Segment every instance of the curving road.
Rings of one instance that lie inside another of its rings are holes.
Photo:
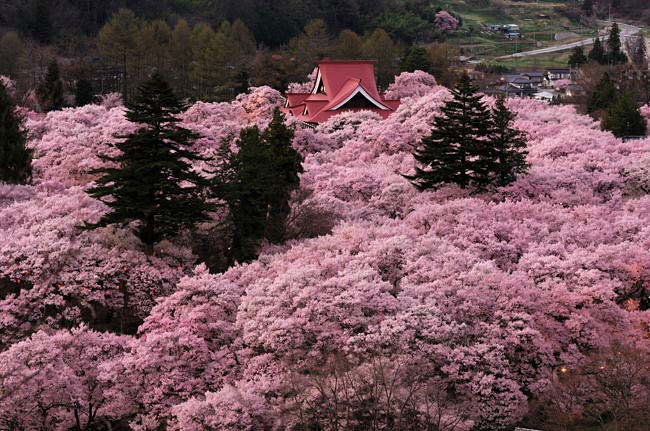
[[[499,60],[518,58],[564,51],[580,46],[585,46],[593,44],[595,38],[591,38],[574,42],[550,47],[528,51],[522,52],[496,58]],[[633,36],[641,31],[641,28],[628,24],[618,23],[621,30],[621,39],[623,40],[627,37]],[[601,40],[605,41],[609,39],[609,35],[601,36]],[[611,25],[609,22],[607,28]]]

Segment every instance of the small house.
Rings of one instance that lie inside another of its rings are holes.
[[[557,97],[556,93],[553,92],[548,90],[543,90],[533,94],[533,98],[537,100],[543,101],[547,103],[552,103],[555,99]]]
[[[533,87],[539,87],[543,85],[544,77],[545,76],[544,72],[538,71],[535,71],[531,72],[522,72],[521,75],[529,79],[533,85]]]
[[[567,68],[555,68],[551,69],[548,69],[546,75],[548,81],[562,80],[567,79],[572,79],[572,74],[571,69]]]
[[[502,77],[502,81],[504,81],[510,85],[519,89],[533,89],[539,87],[540,83],[536,78],[532,79],[524,73],[519,74],[507,74]]]

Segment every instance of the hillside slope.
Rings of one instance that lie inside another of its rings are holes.
[[[418,74],[406,74],[389,91],[403,98],[401,108],[384,122],[369,113],[345,113],[314,129],[297,129],[294,145],[305,156],[301,189],[292,205],[289,242],[265,248],[258,260],[211,275],[182,238],[157,246],[155,256],[146,256],[127,228],[82,231],[76,227],[107,209],[82,191],[89,183],[112,134],[130,130],[121,106],[93,105],[41,115],[29,113],[30,144],[36,155],[34,185],[23,186],[0,185],[0,273],[13,289],[0,299],[0,376],[3,388],[0,424],[29,429],[41,423],[54,431],[93,421],[142,430],[166,426],[172,430],[342,429],[379,427],[428,430],[442,421],[452,430],[504,430],[518,424],[548,429],[544,414],[567,421],[569,429],[592,429],[619,398],[606,398],[613,383],[625,389],[632,369],[637,377],[615,419],[619,429],[643,429],[648,419],[646,405],[650,388],[647,362],[649,315],[645,288],[650,282],[649,139],[623,143],[568,106],[551,106],[530,100],[510,100],[517,126],[529,134],[529,171],[509,187],[478,193],[448,185],[436,191],[419,192],[402,176],[413,169],[412,147],[426,134],[450,92]],[[283,101],[278,92],[266,87],[254,89],[231,103],[197,103],[182,116],[184,124],[202,135],[197,150],[206,157],[218,157],[220,145],[244,127],[267,124],[272,109]],[[125,308],[125,294],[131,311],[142,320],[137,336],[105,332],[105,318]]]

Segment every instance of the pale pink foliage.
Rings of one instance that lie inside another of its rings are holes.
[[[17,290],[2,296],[0,302],[3,312],[0,316],[0,345],[13,340],[19,334],[30,334],[46,323],[53,326],[80,322],[82,312],[89,312],[100,306],[118,310],[124,306],[124,294],[129,294],[131,314],[144,318],[154,304],[156,297],[170,294],[183,269],[195,259],[189,251],[181,247],[171,245],[154,257],[148,257],[142,253],[141,246],[132,234],[125,230],[102,229],[97,231],[86,231],[79,229],[83,223],[96,221],[105,210],[103,204],[87,196],[80,187],[65,188],[59,183],[43,183],[32,188],[30,199],[24,199],[25,187],[17,186],[18,195],[7,205],[0,206],[0,236],[7,239],[0,244],[0,276],[17,283]]]
[[[311,92],[315,84],[316,79],[318,71],[315,67],[312,72],[307,76],[307,80],[305,82],[301,82],[289,83],[287,91],[289,93],[307,93]]]
[[[10,96],[14,97],[16,91],[15,82],[10,78],[8,76],[0,75],[0,85],[4,87],[7,92]]]
[[[230,374],[237,372],[237,359],[234,343],[238,335],[235,326],[235,319],[242,291],[237,285],[219,280],[217,276],[209,274],[205,266],[201,265],[195,269],[193,276],[181,279],[175,293],[159,301],[140,328],[140,341],[131,351],[105,367],[104,379],[112,381],[114,389],[111,393],[111,404],[126,415],[139,413],[139,406],[146,405],[146,413],[138,418],[137,423],[160,423],[168,417],[171,406],[210,390],[218,390]]]
[[[273,413],[269,411],[264,399],[256,394],[243,391],[230,385],[226,385],[216,393],[209,392],[205,394],[205,399],[201,400],[194,398],[173,408],[175,419],[172,423],[171,430],[188,431],[202,431],[208,429],[228,431],[262,431],[271,429],[273,421]]]
[[[123,105],[123,99],[121,93],[108,93],[101,96],[100,105],[107,109],[117,108]]]
[[[431,75],[420,70],[417,70],[413,72],[404,72],[397,76],[396,76],[395,80],[388,88],[385,94],[386,99],[403,99],[409,97],[421,97],[430,92],[437,84],[435,78]]]
[[[0,186],[0,235],[8,240],[0,245],[0,268],[7,279],[29,279],[32,288],[10,293],[0,301],[2,342],[7,346],[39,329],[83,321],[81,305],[99,302],[117,308],[122,294],[96,296],[96,280],[127,281],[137,311],[147,318],[127,350],[88,365],[110,389],[106,416],[132,419],[131,428],[144,431],[167,423],[173,429],[299,429],[298,411],[304,413],[305,402],[330,407],[321,390],[341,378],[370,385],[338,395],[363,396],[376,379],[374,363],[405,364],[394,389],[399,398],[415,387],[424,389],[412,398],[418,416],[431,407],[458,431],[474,426],[486,430],[508,429],[528,413],[531,401],[542,399],[557,387],[559,366],[580,367],[618,340],[635,340],[646,349],[647,312],[635,311],[620,302],[650,282],[650,198],[648,191],[650,140],[622,142],[573,108],[517,99],[507,101],[517,115],[516,126],[528,133],[530,171],[509,186],[480,194],[448,185],[435,192],[417,192],[403,176],[416,166],[411,153],[451,95],[430,76],[418,72],[398,77],[390,92],[403,98],[400,108],[385,121],[366,112],[339,115],[313,130],[298,128],[294,144],[305,157],[301,188],[292,204],[292,231],[300,232],[305,215],[323,226],[309,226],[310,233],[279,246],[267,247],[257,261],[212,276],[202,265],[185,278],[196,257],[181,245],[168,244],[154,257],[144,258],[135,239],[123,229],[82,232],[75,228],[85,220],[94,221],[106,209],[83,194],[83,188],[93,179],[86,169],[97,165],[90,155],[106,147],[103,138],[130,127],[121,116],[122,108],[85,107],[30,120],[31,145],[38,154],[35,186]],[[271,110],[283,101],[279,93],[264,86],[227,104],[196,103],[183,117],[184,125],[202,134],[197,151],[212,156],[223,140],[231,142],[243,127],[268,123]],[[397,375],[395,367],[385,367],[386,375]],[[89,285],[87,295],[77,292]]]
[[[0,409],[0,426],[4,429],[46,429],[51,430],[92,429],[107,419],[116,419],[115,412],[107,408],[109,386],[99,378],[101,364],[128,350],[131,342],[129,338],[80,328],[69,331],[64,330],[52,333],[38,332],[28,339],[14,345],[8,350],[0,354],[0,379],[2,386]]]
[[[442,10],[435,15],[434,23],[437,28],[443,31],[453,31],[458,29],[459,25],[459,20],[449,13],[448,11]]]
[[[127,121],[122,107],[108,108],[101,105],[87,105],[83,107],[51,112],[42,117],[28,120],[26,125],[30,134],[30,146],[34,151],[34,160],[33,165],[35,182],[48,181],[57,181],[67,186],[86,185],[97,177],[88,172],[105,164],[97,156],[103,154],[114,157],[116,150],[108,145],[115,140],[114,135],[128,133],[135,130],[135,126]]]

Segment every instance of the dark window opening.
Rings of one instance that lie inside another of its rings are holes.
[[[324,83],[321,78],[321,80],[318,86],[316,93],[319,94],[319,93],[326,94],[325,87],[324,88]]]
[[[355,96],[346,103],[339,109],[377,109],[377,106],[369,100],[361,93],[357,93]]]

